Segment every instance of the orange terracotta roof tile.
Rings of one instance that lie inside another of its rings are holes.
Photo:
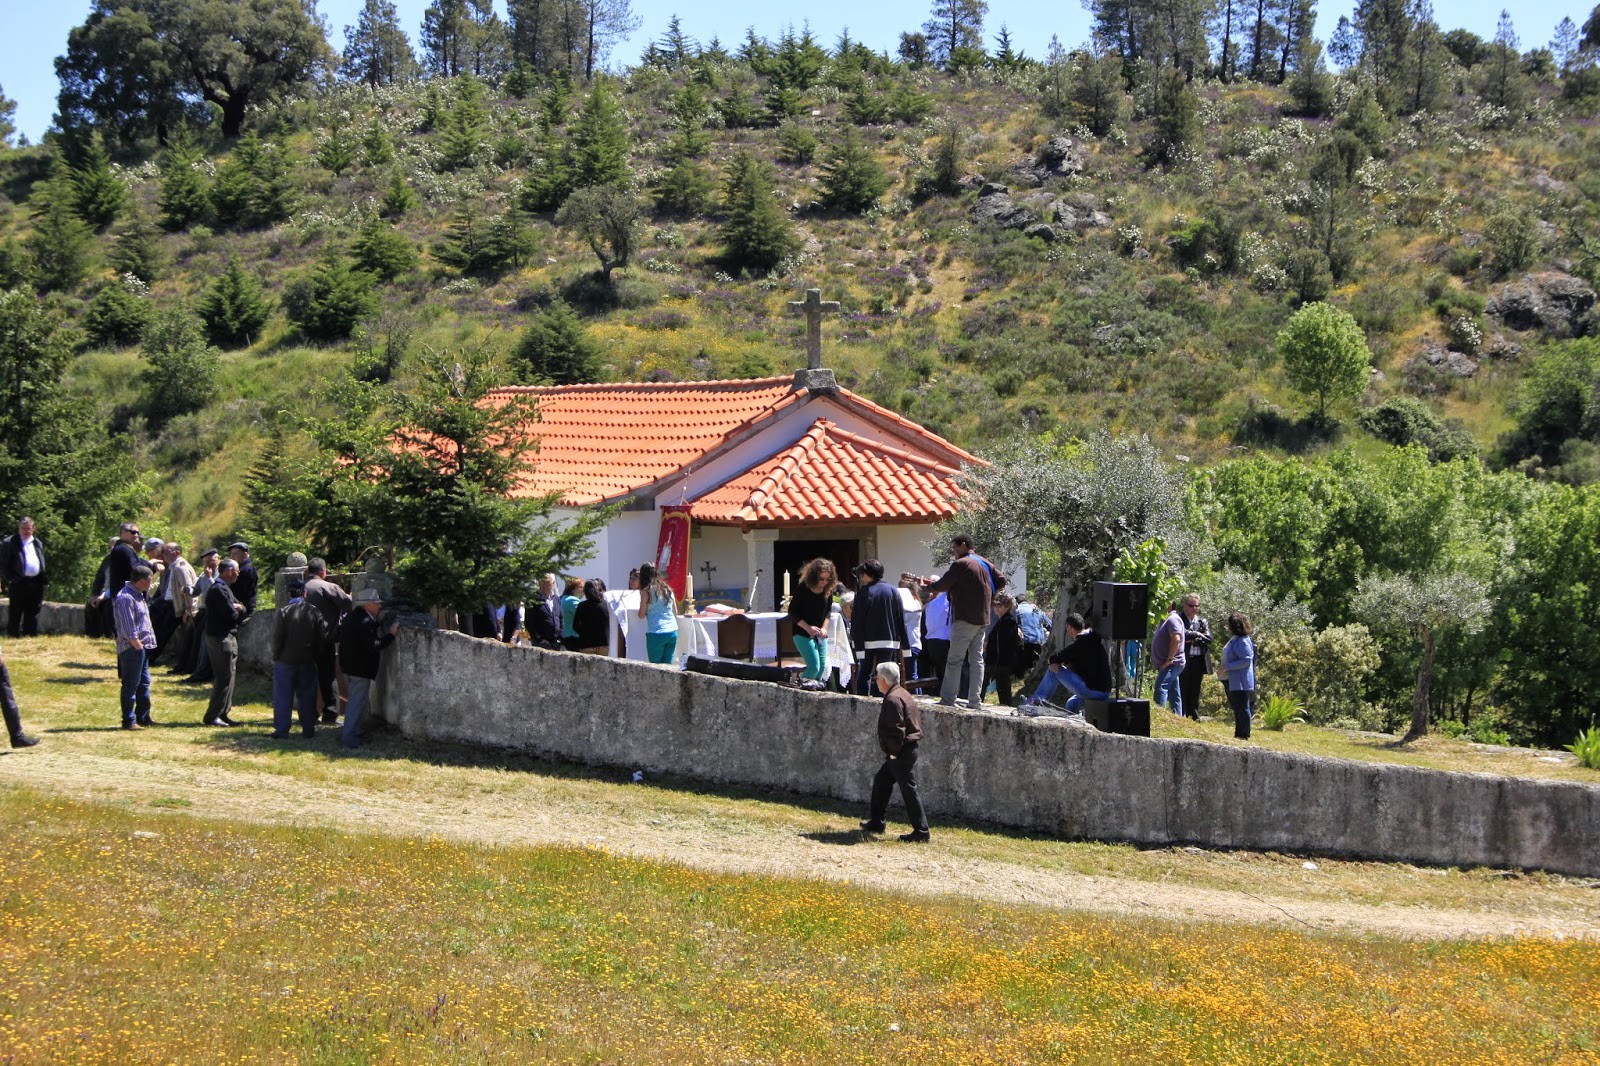
[[[767,378],[692,382],[591,384],[517,387],[496,390],[492,395],[531,394],[537,398],[540,417],[532,474],[518,495],[558,494],[564,504],[580,505],[613,500],[672,477],[721,448],[730,445],[778,412],[812,397],[789,376]],[[842,387],[836,400],[865,419],[883,425],[888,443],[866,442],[855,462],[910,465],[920,470],[950,470],[980,460],[917,424]],[[927,486],[905,473],[897,474],[895,493],[905,492],[905,521],[934,505],[920,498]],[[857,499],[855,511],[865,515],[872,495],[857,475],[849,475],[838,486],[839,497]],[[830,423],[828,456],[833,463],[846,462],[837,450],[858,439]],[[770,467],[776,456],[751,469]],[[821,510],[839,511],[837,503]]]
[[[525,487],[526,495],[560,493],[564,503],[578,505],[610,500],[668,477],[727,441],[735,431],[784,407],[806,394],[795,391],[791,377],[678,383],[633,383],[507,388],[495,393],[529,392],[537,397],[540,416],[533,477]]]
[[[952,517],[956,511],[958,469],[926,454],[881,443],[844,430],[826,419],[819,419],[796,444],[755,465],[692,503],[691,518],[714,523],[803,525],[851,522],[936,522]]]

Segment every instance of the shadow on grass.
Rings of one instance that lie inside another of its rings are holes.
[[[869,837],[858,830],[825,830],[799,833],[799,837],[823,844],[843,846],[852,846],[871,842]]]
[[[99,685],[105,683],[106,679],[99,677],[52,677],[44,679],[46,684],[76,686]]]
[[[77,670],[86,670],[102,672],[115,672],[115,664],[91,663],[69,661],[58,664],[63,668]]]

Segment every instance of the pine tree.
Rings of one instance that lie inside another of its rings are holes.
[[[179,138],[162,155],[160,165],[161,189],[159,199],[162,227],[172,231],[182,231],[206,216],[211,206],[211,194],[202,172],[198,169],[199,157],[185,138]]]
[[[127,214],[125,222],[113,241],[109,257],[110,266],[120,276],[130,276],[148,285],[159,276],[163,261],[156,230],[143,211],[136,208]]]
[[[655,207],[664,213],[685,217],[693,217],[704,213],[714,197],[716,183],[711,173],[703,164],[692,158],[681,158],[658,176],[651,189]]]
[[[890,116],[897,122],[906,125],[917,125],[931,113],[933,106],[933,101],[931,96],[918,90],[907,80],[898,81],[889,94],[887,102]]]
[[[1294,105],[1294,113],[1308,117],[1322,117],[1330,113],[1334,105],[1334,82],[1322,59],[1322,47],[1313,36],[1303,38],[1300,57],[1296,61],[1294,73],[1287,83],[1287,88]]]
[[[342,55],[341,74],[348,79],[361,82],[373,88],[414,80],[420,71],[408,37],[400,25],[395,5],[391,0],[366,0],[355,24],[346,28],[346,45]]]
[[[105,285],[87,307],[83,319],[83,327],[93,342],[102,347],[113,348],[126,348],[138,343],[151,319],[153,311],[149,301],[142,291],[136,291],[119,278]]]
[[[947,65],[960,49],[976,50],[981,56],[983,43],[983,20],[988,8],[986,0],[934,0],[929,20],[922,27],[927,38],[931,60]]]
[[[297,186],[287,151],[281,143],[271,142],[265,144],[253,171],[255,182],[248,200],[247,222],[254,227],[265,227],[289,220],[297,203]]]
[[[468,40],[470,24],[466,0],[437,0],[424,10],[420,39],[425,63],[429,72],[436,77],[452,78],[470,70],[470,46]]]
[[[888,103],[878,94],[873,92],[865,76],[857,79],[844,103],[845,116],[855,125],[879,125],[887,120],[889,112]]]
[[[14,118],[17,107],[16,102],[6,97],[2,87],[0,87],[0,149],[11,147],[16,131],[14,123]]]
[[[797,117],[805,110],[804,98],[798,90],[773,85],[765,96],[765,110],[773,125],[780,125],[787,120]]]
[[[769,270],[799,249],[799,242],[791,222],[778,205],[768,164],[756,158],[747,151],[739,151],[729,163],[722,206],[724,217],[719,231],[724,245],[723,257],[730,267]]]
[[[581,108],[572,130],[569,142],[571,171],[574,187],[626,184],[629,177],[628,154],[629,136],[620,101],[608,78],[601,78],[596,81],[593,89]]]
[[[859,213],[874,205],[889,188],[890,181],[872,149],[864,143],[854,127],[844,127],[825,155],[820,172],[821,201],[824,205],[839,211]]]
[[[377,218],[372,218],[365,223],[351,247],[352,257],[359,268],[382,280],[390,281],[414,268],[418,261],[418,252],[412,242],[390,225]]]
[[[358,322],[376,313],[378,306],[371,275],[354,270],[336,253],[331,253],[315,266],[295,277],[284,289],[283,304],[287,317],[309,340],[327,342],[343,341],[349,338]]]
[[[380,212],[385,218],[395,219],[403,216],[418,205],[419,200],[416,194],[407,183],[401,171],[397,169],[392,171],[380,207]]]
[[[816,135],[800,123],[791,121],[779,128],[778,135],[780,149],[779,158],[786,163],[799,166],[811,163],[819,147],[819,141]]]
[[[1077,65],[1068,88],[1071,113],[1097,137],[1105,137],[1121,118],[1125,109],[1126,97],[1122,62],[1114,55],[1109,54],[1097,57],[1084,57]]]
[[[112,172],[101,139],[97,135],[89,138],[75,154],[70,171],[74,195],[74,208],[79,216],[98,233],[104,233],[127,207],[128,198],[126,189]]]
[[[362,164],[373,169],[394,163],[396,157],[392,139],[380,124],[375,121],[367,127],[362,140]]]
[[[1437,109],[1446,102],[1450,90],[1447,52],[1443,45],[1439,29],[1433,18],[1432,4],[1427,0],[1413,0],[1409,13],[1413,21],[1413,28],[1408,37],[1405,52],[1404,78],[1397,110],[1404,115]]]
[[[1027,57],[1019,50],[1015,50],[1008,27],[1003,22],[995,41],[996,51],[991,60],[994,69],[1007,72],[1017,70],[1027,64]]]
[[[726,128],[733,129],[749,128],[756,123],[756,107],[749,88],[743,81],[734,80],[730,86],[728,95],[718,102],[716,106]]]
[[[315,156],[317,163],[339,178],[356,163],[356,147],[345,124],[336,120],[316,147]]]
[[[55,176],[36,188],[30,202],[33,219],[33,229],[25,244],[33,259],[33,273],[43,291],[69,291],[77,286],[87,271],[93,245],[93,232],[76,212],[76,191],[64,166],[57,161]]]
[[[210,343],[224,349],[243,348],[254,343],[272,312],[271,302],[265,297],[260,281],[245,269],[237,256],[231,256],[225,270],[203,296],[199,304],[198,313]]]
[[[1144,157],[1147,166],[1169,166],[1177,162],[1183,154],[1198,138],[1201,132],[1197,103],[1181,72],[1170,68],[1153,75],[1158,79],[1153,96],[1154,131],[1145,148]]]
[[[148,364],[141,377],[141,405],[150,420],[159,425],[175,417],[202,409],[216,397],[220,375],[220,356],[216,348],[205,345],[196,317],[182,305],[155,314],[144,333],[141,353]]]
[[[598,381],[602,379],[600,346],[591,337],[579,316],[563,301],[557,300],[548,307],[536,313],[523,334],[513,354],[512,361],[518,380],[524,383],[564,385]]]
[[[1508,12],[1502,11],[1488,60],[1484,63],[1477,85],[1479,95],[1487,102],[1506,111],[1504,124],[1509,126],[1522,121],[1533,87],[1521,68],[1520,44]]]

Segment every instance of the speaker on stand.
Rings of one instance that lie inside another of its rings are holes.
[[[1120,698],[1126,674],[1125,644],[1130,640],[1144,642],[1148,633],[1149,601],[1149,587],[1146,583],[1095,582],[1090,625],[1102,638],[1112,640],[1116,648],[1116,662],[1113,674],[1115,687],[1114,696]]]

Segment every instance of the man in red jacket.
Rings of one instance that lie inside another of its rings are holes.
[[[918,705],[907,689],[901,685],[900,669],[897,663],[887,662],[876,665],[874,676],[878,690],[884,696],[878,721],[878,735],[880,746],[887,758],[873,779],[868,821],[861,823],[862,830],[870,835],[885,832],[885,817],[894,786],[898,784],[913,831],[899,837],[902,842],[927,842],[930,838],[928,822],[916,788],[915,771],[922,730]]]

